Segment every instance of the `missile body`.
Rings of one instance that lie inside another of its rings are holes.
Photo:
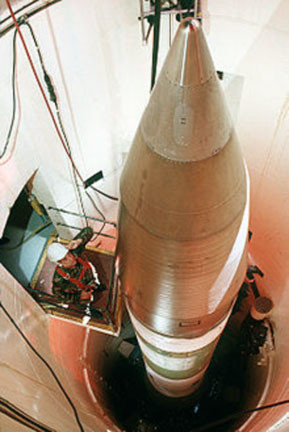
[[[198,21],[188,18],[181,23],[140,123],[121,177],[121,202],[119,216],[119,237],[118,250],[120,279],[126,303],[142,352],[148,376],[155,388],[166,396],[175,397],[185,396],[197,389],[208,366],[216,345],[228,319],[238,291],[245,276],[246,266],[248,222],[248,176],[210,54],[205,39]]]

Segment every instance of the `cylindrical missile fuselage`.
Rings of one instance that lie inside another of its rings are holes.
[[[143,355],[149,378],[154,386],[163,394],[174,397],[184,396],[194,391],[200,383],[228,317],[245,274],[248,221],[248,180],[244,163],[213,64],[199,22],[187,19],[181,23],[136,134],[121,177],[121,202],[119,218],[119,237],[118,252],[120,268],[120,278],[127,305]]]

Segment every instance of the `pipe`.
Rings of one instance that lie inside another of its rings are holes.
[[[83,215],[77,213],[54,207],[49,206],[48,209],[48,210],[52,210],[67,214],[84,218],[97,221],[105,224],[109,224],[115,227],[117,227],[117,224],[113,222],[97,218],[89,216]]]

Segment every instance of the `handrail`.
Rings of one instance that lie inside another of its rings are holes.
[[[50,206],[49,205],[48,210],[52,210],[71,215],[81,217],[87,219],[93,220],[107,224],[109,224],[115,227],[117,227],[117,225],[115,222],[109,221],[102,219],[90,216],[81,215],[81,214],[73,212],[63,209]]]

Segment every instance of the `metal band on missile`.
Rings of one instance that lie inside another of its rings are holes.
[[[198,338],[190,339],[180,339],[159,335],[146,328],[135,318],[130,311],[130,315],[143,356],[149,379],[155,387],[162,393],[167,396],[184,396],[198,387],[207,368],[212,354],[215,348],[220,335],[224,328],[230,315],[231,310],[224,320],[218,325],[205,335]]]

